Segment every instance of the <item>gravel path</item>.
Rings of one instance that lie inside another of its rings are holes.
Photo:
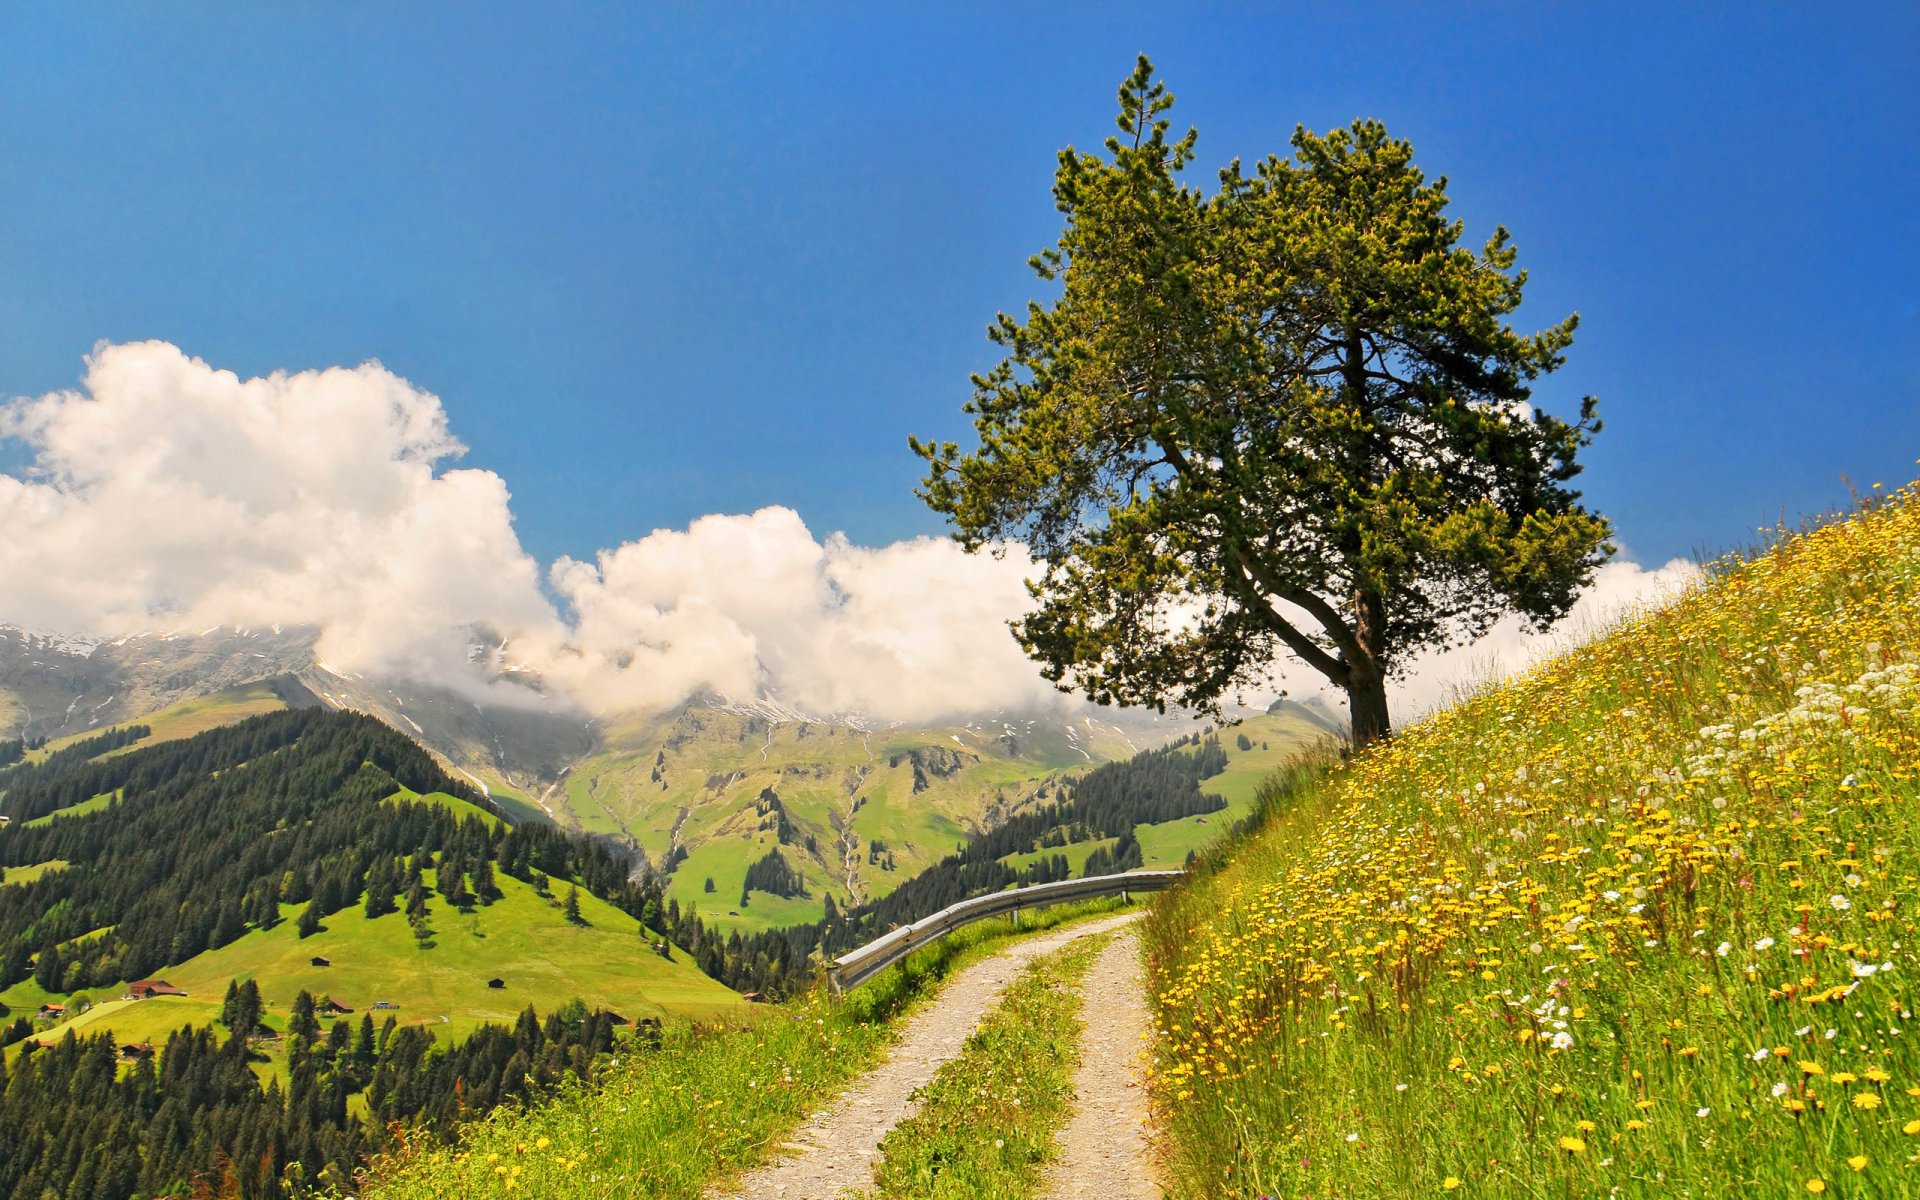
[[[797,1131],[786,1156],[747,1174],[731,1190],[715,1194],[736,1200],[827,1200],[869,1186],[880,1139],[916,1108],[911,1095],[929,1081],[941,1065],[958,1057],[968,1036],[1026,964],[1078,938],[1119,928],[1139,918],[1136,912],[1026,938],[968,968],[949,981],[932,1004],[911,1019],[887,1060]]]
[[[1104,1200],[1160,1200],[1164,1190],[1155,1182],[1148,1133],[1149,1109],[1145,1069],[1152,1024],[1144,993],[1144,980],[1137,937],[1129,930],[1104,949],[1089,970],[1082,987],[1080,1060],[1075,1075],[1075,1113],[1057,1136],[1059,1155],[1050,1169],[1044,1195],[1049,1200],[1077,1200],[1086,1196]]]

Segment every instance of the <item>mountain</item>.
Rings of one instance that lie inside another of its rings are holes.
[[[57,742],[135,719],[155,727],[155,737],[184,736],[276,708],[316,705],[367,712],[424,743],[451,767],[512,811],[527,815],[539,810],[527,796],[549,784],[596,743],[585,714],[538,692],[537,682],[517,679],[503,667],[489,672],[511,703],[480,705],[448,689],[401,680],[383,680],[333,669],[315,654],[316,631],[300,627],[215,627],[195,632],[141,633],[106,641],[0,627],[0,735]],[[484,668],[492,645],[477,636],[472,653]],[[158,717],[192,716],[184,725]]]
[[[275,709],[320,706],[366,712],[424,744],[451,770],[517,819],[535,817],[616,840],[668,874],[670,897],[699,908],[719,929],[748,931],[818,919],[829,895],[843,908],[872,899],[1021,809],[1046,799],[1067,774],[1164,744],[1196,728],[1187,718],[1085,709],[1072,713],[986,715],[942,725],[907,727],[852,714],[812,715],[770,697],[697,696],[671,710],[595,719],[542,690],[539,680],[511,664],[498,642],[476,631],[470,657],[493,686],[485,703],[434,685],[343,672],[318,657],[313,630],[228,628],[150,633],[102,641],[0,628],[0,735],[49,740],[51,747],[134,720],[152,728],[149,743],[184,737]],[[745,894],[747,867],[778,848],[797,876],[778,893]]]
[[[910,727],[808,715],[769,700],[735,701],[707,695],[664,714],[608,721],[600,728],[600,748],[575,765],[543,801],[555,820],[627,843],[670,874],[668,896],[700,908],[703,919],[723,930],[752,930],[817,920],[829,895],[843,909],[884,894],[972,837],[1053,796],[1065,775],[1166,743],[1190,725],[1176,719],[1135,719],[1130,727],[1084,715],[1077,718],[1000,716],[944,726]],[[798,875],[783,895],[755,891],[742,903],[748,867],[776,850]]]

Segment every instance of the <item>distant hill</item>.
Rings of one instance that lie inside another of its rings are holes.
[[[1186,721],[1138,719],[1129,727],[1084,715],[1077,719],[1006,716],[944,726],[913,728],[808,716],[766,702],[740,703],[707,696],[662,716],[613,722],[602,732],[603,747],[575,766],[545,800],[556,820],[630,844],[669,876],[668,894],[719,929],[749,931],[818,920],[828,896],[843,908],[886,894],[978,833],[1049,797],[1066,775],[1164,743],[1193,727]],[[741,904],[748,867],[776,849],[798,874],[800,887],[788,896],[755,891]]]
[[[696,697],[668,712],[593,719],[543,692],[538,680],[504,660],[499,645],[476,638],[475,661],[492,671],[508,703],[481,704],[434,686],[336,672],[315,656],[312,630],[218,628],[95,641],[0,629],[0,735],[49,740],[47,750],[135,721],[152,727],[149,742],[185,736],[280,708],[316,705],[367,712],[429,748],[451,774],[473,785],[515,818],[535,817],[614,840],[662,871],[672,897],[724,931],[744,932],[818,920],[830,895],[842,907],[877,898],[966,841],[1048,794],[1066,774],[1167,743],[1196,729],[1191,720],[1148,713],[1000,714],[915,729],[848,715],[803,714],[770,698]],[[794,886],[743,897],[748,867],[778,848],[797,874]]]
[[[19,1015],[84,992],[94,1001],[113,1000],[136,978],[164,975],[189,995],[133,1004],[105,1003],[53,1026],[155,1035],[171,1024],[205,1021],[230,979],[256,979],[269,1004],[288,1004],[303,987],[363,1008],[377,999],[394,1001],[403,1019],[457,1035],[486,1020],[509,1019],[529,1002],[546,1011],[576,996],[629,1015],[723,1011],[738,1000],[682,958],[663,959],[651,948],[669,932],[640,926],[649,905],[659,926],[660,898],[601,845],[542,824],[510,826],[406,737],[366,717],[311,708],[275,713],[183,740],[74,760],[66,753],[0,771],[0,870],[0,1001]],[[421,937],[403,909],[416,880],[428,912]],[[577,887],[582,922],[568,919],[562,896]]]

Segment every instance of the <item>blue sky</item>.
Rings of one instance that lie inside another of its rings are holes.
[[[959,436],[968,373],[993,361],[983,325],[1037,291],[1024,260],[1059,230],[1048,187],[1059,147],[1095,144],[1111,127],[1114,89],[1140,50],[1153,56],[1200,136],[1199,168],[1282,150],[1296,122],[1321,129],[1370,114],[1413,142],[1423,167],[1452,177],[1456,212],[1476,242],[1498,221],[1511,228],[1533,281],[1526,316],[1541,324],[1577,308],[1585,320],[1569,364],[1540,395],[1550,406],[1595,392],[1608,428],[1590,454],[1586,491],[1643,562],[1741,542],[1760,521],[1842,503],[1841,476],[1893,484],[1920,474],[1920,247],[1913,200],[1920,191],[1920,18],[1911,6],[1426,5],[1096,6],[607,7],[541,6],[78,6],[0,14],[0,395],[73,386],[94,343],[156,337],[240,374],[377,360],[443,398],[472,465],[498,471],[512,488],[520,538],[540,560],[592,551],[706,513],[790,504],[815,528],[873,544],[941,528],[914,498],[906,434]]]

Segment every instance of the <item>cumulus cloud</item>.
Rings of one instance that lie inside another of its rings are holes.
[[[476,628],[506,640],[508,655],[593,712],[666,707],[706,688],[742,698],[768,693],[805,712],[853,712],[906,722],[1062,703],[1005,628],[1030,602],[1022,585],[1034,565],[1019,545],[999,557],[966,554],[950,540],[920,538],[872,548],[814,534],[790,508],[700,518],[684,530],[659,530],[584,561],[562,559],[543,573],[515,536],[506,484],[492,472],[451,466],[463,454],[439,399],[375,364],[241,379],[160,342],[100,346],[88,360],[81,388],[0,405],[0,438],[24,445],[31,464],[0,483],[0,622],[95,635],[219,624],[316,626],[318,656],[336,669],[435,682],[477,697],[511,698],[517,689],[489,687],[468,660]],[[1556,644],[1507,625],[1471,647],[1428,657],[1396,696],[1402,712],[1431,706],[1458,682],[1512,669]],[[1684,563],[1650,571],[1625,562],[1607,566],[1567,626],[1584,629],[1624,602],[1643,601],[1691,577]],[[1282,668],[1282,680],[1302,695],[1320,686],[1304,668]]]
[[[654,707],[704,686],[742,697],[764,687],[806,712],[869,712],[906,722],[1055,702],[1057,697],[1011,639],[1005,623],[1028,604],[1023,584],[1032,564],[1019,546],[1000,559],[967,554],[952,541],[921,538],[877,548],[856,547],[837,534],[817,541],[793,510],[775,507],[744,516],[705,516],[683,531],[663,530],[599,555],[594,565],[563,559],[552,568],[552,583],[576,616],[566,644],[541,654],[555,674],[597,708]]]
[[[0,619],[34,627],[106,634],[205,623],[314,625],[322,631],[317,654],[344,670],[385,669],[423,677],[444,677],[466,658],[460,623],[481,617],[507,628],[551,625],[554,613],[538,588],[538,566],[517,543],[504,482],[489,471],[435,469],[462,452],[439,400],[374,364],[241,380],[161,342],[100,346],[88,360],[82,387],[0,407],[0,436],[25,443],[33,463],[19,478],[0,474]]]
[[[507,486],[491,471],[444,468],[463,453],[439,399],[375,364],[241,379],[160,342],[100,346],[88,360],[81,387],[0,406],[0,437],[24,444],[32,465],[0,481],[0,622],[93,635],[220,624],[317,626],[317,655],[336,670],[406,676],[511,700],[515,689],[485,689],[467,662],[473,630],[482,627],[509,641],[509,654],[594,710],[665,706],[703,688],[745,697],[768,691],[811,711],[860,711],[904,721],[1044,702],[1055,696],[1009,638],[1004,622],[1022,608],[1028,561],[1018,547],[1004,560],[967,555],[949,541],[922,538],[873,549],[815,537],[790,509],[703,518],[684,531],[659,531],[583,562],[560,560],[547,577],[569,614],[563,619],[513,530]]]

